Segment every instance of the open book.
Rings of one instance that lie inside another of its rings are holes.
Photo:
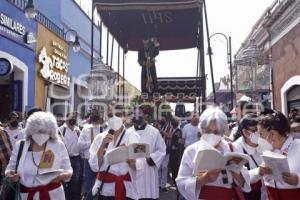
[[[43,177],[43,178],[47,179],[51,178],[52,179],[59,176],[64,170],[62,169],[48,170],[50,169],[41,169],[43,170],[39,170],[38,175]]]
[[[196,157],[195,155],[194,161],[195,165],[193,173],[195,176],[198,172],[203,171],[208,171],[216,169],[226,169],[234,172],[239,173],[245,164],[249,162],[249,157],[248,155],[236,152],[228,152],[223,155],[218,151],[214,149],[205,149],[197,152]]]
[[[265,151],[267,152],[263,152],[262,157],[264,163],[262,164],[267,167],[268,167],[272,170],[272,174],[266,176],[268,177],[275,180],[279,181],[283,181],[282,177],[282,173],[285,172],[290,172],[289,166],[288,164],[287,157],[284,155],[277,153],[269,151]]]
[[[59,174],[63,172],[65,170],[61,169],[57,169],[53,170],[46,170],[44,171],[40,170],[38,174],[41,175],[56,174],[56,173]]]
[[[118,163],[125,162],[129,159],[133,159],[145,157],[149,157],[150,156],[149,149],[149,144],[141,143],[134,143],[127,146],[121,146],[114,149],[112,149],[106,152],[105,157],[106,160],[109,165],[117,164]]]

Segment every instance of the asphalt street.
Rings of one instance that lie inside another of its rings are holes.
[[[160,198],[158,199],[163,200],[177,200],[177,192],[175,186],[171,186],[170,184],[167,184],[167,187],[168,191],[166,192],[160,191]]]

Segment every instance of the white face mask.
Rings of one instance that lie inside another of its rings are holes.
[[[122,126],[123,124],[123,120],[121,118],[114,116],[108,120],[108,126],[115,131],[119,130]]]
[[[201,139],[202,139],[208,143],[212,146],[214,147],[221,141],[222,137],[219,135],[218,135],[211,133],[204,133],[206,134],[202,134]]]
[[[50,136],[47,134],[33,134],[32,137],[33,141],[40,146],[42,146],[45,142],[49,140]]]
[[[253,133],[251,133],[249,137],[248,137],[251,142],[255,144],[259,144],[258,143],[260,137],[259,133],[255,132]]]
[[[273,149],[273,147],[266,139],[259,137],[258,140],[258,147],[262,152],[267,151],[269,151]]]

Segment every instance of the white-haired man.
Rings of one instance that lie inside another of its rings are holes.
[[[135,175],[134,177],[135,171],[134,167],[131,161],[118,163],[113,165],[109,166],[105,158],[105,152],[121,146],[129,145],[130,143],[134,143],[138,141],[137,138],[138,138],[137,134],[128,132],[124,127],[122,118],[116,116],[112,116],[108,121],[108,125],[110,128],[110,130],[96,136],[94,140],[90,149],[90,157],[89,161],[92,171],[97,172],[97,179],[94,186],[93,191],[93,195],[97,195],[97,192],[100,196],[100,199],[105,200],[130,200],[138,198],[137,191],[134,183]]]
[[[197,152],[202,149],[215,149],[222,153],[230,152],[229,145],[222,138],[223,134],[228,131],[227,117],[219,108],[213,107],[214,108],[209,108],[203,112],[200,118],[200,126],[202,135],[200,141],[197,142],[187,147],[183,155],[177,179],[176,180],[177,186],[180,192],[186,199],[193,200],[203,199],[212,200],[222,199],[223,200],[231,200],[236,198],[233,188],[234,183],[244,191],[249,193],[250,189],[250,178],[246,168],[241,171],[241,173],[236,173],[228,170],[218,169],[208,171],[204,171],[195,176],[193,175],[194,165],[194,158]]]
[[[26,140],[22,140],[17,142],[13,150],[12,155],[6,170],[5,174],[14,182],[20,181],[21,186],[20,200],[24,200],[42,199],[49,200],[64,200],[65,198],[64,190],[61,182],[70,180],[73,172],[65,145],[58,137],[58,126],[55,118],[52,113],[36,112],[29,117],[27,121],[25,130]],[[16,167],[19,148],[21,151],[18,167]]]

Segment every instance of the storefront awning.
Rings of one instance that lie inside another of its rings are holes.
[[[202,27],[202,20],[200,23],[200,16],[202,13],[202,0],[93,0],[94,4],[98,10],[105,26],[109,29],[110,32],[125,50],[139,51],[143,46],[142,40],[152,37],[157,37],[160,44],[160,50],[171,50],[193,48],[199,44],[198,37],[199,27]]]

